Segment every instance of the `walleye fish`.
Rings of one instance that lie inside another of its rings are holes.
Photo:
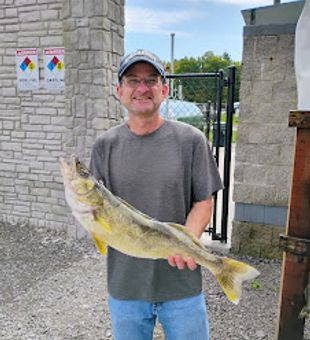
[[[230,301],[237,304],[241,298],[242,281],[253,279],[260,274],[256,269],[247,264],[225,257],[216,256],[208,252],[198,238],[189,232],[184,226],[174,223],[164,223],[149,217],[136,209],[120,198],[112,194],[102,183],[94,178],[86,167],[77,157],[73,156],[71,165],[63,159],[59,159],[60,167],[64,182],[66,199],[75,217],[91,234],[100,253],[104,255],[108,245],[128,255],[141,258],[156,259],[167,259],[169,255],[181,254],[185,259],[190,256],[194,258],[197,263],[207,268],[215,277]]]

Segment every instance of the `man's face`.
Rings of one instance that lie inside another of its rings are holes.
[[[153,66],[147,63],[139,62],[130,67],[125,73],[121,80],[121,84],[117,86],[117,92],[121,102],[128,110],[129,115],[136,115],[150,116],[154,114],[159,114],[159,108],[161,103],[164,99],[168,91],[168,86],[162,83],[160,76]]]

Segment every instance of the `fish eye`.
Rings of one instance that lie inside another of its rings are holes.
[[[89,177],[89,174],[87,170],[85,169],[80,169],[80,174],[79,172],[80,177],[85,178]]]
[[[89,172],[82,162],[78,160],[77,159],[75,164],[78,175],[82,178],[85,178],[89,177]]]

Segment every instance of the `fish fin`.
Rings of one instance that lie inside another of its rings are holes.
[[[105,255],[106,253],[106,247],[107,249],[105,242],[104,242],[94,233],[92,233],[93,241],[94,239],[97,248],[102,255]]]
[[[170,223],[166,223],[169,225],[179,230],[184,231],[186,230],[186,227],[180,224],[176,223],[168,222]]]
[[[151,219],[152,221],[152,218],[148,215],[142,212],[134,207],[123,199],[118,196],[116,196],[117,199],[129,209],[143,217],[148,218],[146,219]]]
[[[255,268],[245,263],[228,258],[222,258],[223,268],[220,272],[214,273],[215,277],[228,298],[231,301],[235,304],[238,304],[241,296],[242,290],[242,281],[252,280],[260,274]]]
[[[180,231],[185,233],[190,236],[190,237],[195,244],[200,248],[204,248],[204,247],[200,240],[187,228],[183,225],[175,223],[166,223],[170,226]]]
[[[95,222],[97,222],[99,225],[103,227],[106,232],[111,233],[112,233],[112,231],[110,227],[106,221],[101,216],[95,212],[93,214]]]

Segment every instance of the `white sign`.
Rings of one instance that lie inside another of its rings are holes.
[[[37,49],[33,48],[31,49],[20,49],[16,50],[16,60],[17,82],[17,86],[20,91],[24,91],[33,90],[39,89],[39,69]]]
[[[57,48],[44,48],[44,64],[45,86],[46,89],[51,89],[64,90],[64,48],[61,47]]]

